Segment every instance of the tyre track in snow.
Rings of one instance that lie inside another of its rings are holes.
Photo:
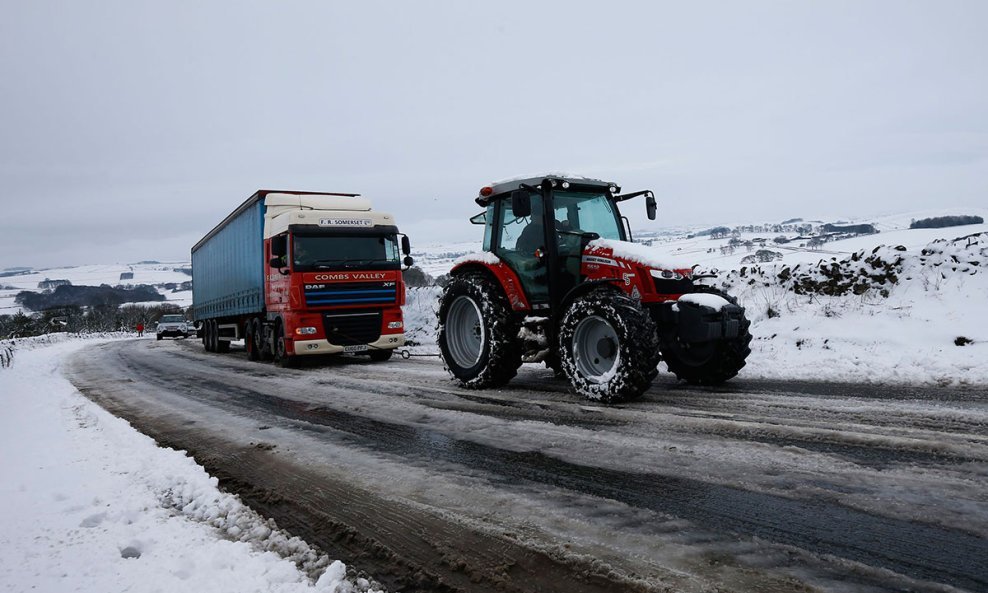
[[[984,538],[960,530],[865,512],[825,500],[791,498],[672,475],[622,471],[562,460],[538,451],[513,451],[457,437],[446,432],[391,422],[270,392],[261,385],[232,385],[227,374],[244,373],[259,381],[284,378],[282,371],[243,364],[234,357],[208,357],[183,345],[153,357],[120,345],[105,349],[122,360],[125,370],[163,390],[170,390],[192,400],[263,420],[282,420],[329,440],[388,455],[452,464],[483,472],[495,487],[511,488],[524,484],[563,490],[613,501],[690,521],[696,529],[763,540],[892,571],[912,578],[976,590],[988,589],[988,571],[981,559],[988,553]],[[494,392],[467,392],[445,385],[435,386],[435,368],[408,375],[423,377],[397,386],[393,381],[361,378],[370,367],[357,364],[310,372],[328,390],[360,390],[403,399],[425,398],[430,408],[524,420],[533,419],[597,431],[624,430],[631,423],[623,418],[640,410],[647,415],[651,398],[672,402],[673,408],[709,412],[704,405],[727,410],[726,399],[710,391],[691,399],[688,394],[653,388],[643,403],[612,408],[597,414],[552,383],[547,391],[518,396],[517,389]],[[776,445],[806,447],[877,462],[936,462],[920,452],[869,453],[870,448],[753,434],[741,437]],[[401,373],[401,362],[380,367],[382,374]],[[516,382],[523,387],[535,382],[530,372]],[[190,374],[187,369],[208,366],[209,372]],[[761,415],[767,407],[757,403]],[[870,584],[871,577],[858,580]]]

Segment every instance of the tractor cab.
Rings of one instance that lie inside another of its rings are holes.
[[[655,201],[650,190],[619,196],[620,188],[616,184],[593,179],[548,176],[496,183],[482,188],[476,202],[487,210],[473,218],[472,223],[485,225],[484,250],[495,255],[516,274],[533,311],[557,310],[566,295],[581,282],[581,266],[585,250],[590,242],[599,239],[631,241],[630,226],[619,210],[618,202],[645,194],[650,218],[655,217]]]

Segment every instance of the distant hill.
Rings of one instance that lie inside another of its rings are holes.
[[[53,291],[40,293],[27,291],[23,291],[15,297],[15,302],[32,311],[42,311],[54,308],[73,306],[118,306],[124,303],[149,302],[161,302],[166,300],[165,296],[157,292],[153,287],[144,285],[132,288],[112,287],[108,285],[96,286],[83,286],[59,285]]]

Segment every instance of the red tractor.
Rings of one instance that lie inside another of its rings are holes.
[[[523,362],[542,362],[569,380],[575,391],[591,399],[610,403],[636,398],[651,385],[661,359],[678,378],[692,384],[719,384],[737,375],[750,351],[749,322],[733,297],[694,282],[692,266],[660,259],[655,250],[631,242],[629,222],[619,212],[617,203],[644,195],[649,219],[655,220],[656,202],[650,190],[623,194],[617,184],[591,179],[549,175],[544,177],[501,182],[482,188],[476,202],[487,210],[471,219],[472,223],[485,225],[484,252],[458,259],[440,303],[438,341],[443,361],[456,380],[469,389],[506,385]]]

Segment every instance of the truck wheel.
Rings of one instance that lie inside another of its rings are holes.
[[[437,340],[442,360],[450,373],[463,387],[479,389],[504,385],[513,378],[521,364],[521,350],[516,343],[520,328],[500,287],[483,274],[469,273],[454,277],[445,288],[440,304]]]
[[[392,356],[395,350],[389,349],[379,349],[375,350],[371,350],[369,354],[370,358],[373,362],[383,362],[388,361]]]
[[[216,350],[215,333],[216,335],[215,322],[212,320],[207,320],[204,325],[204,345],[207,352],[215,352]]]
[[[274,357],[275,362],[280,366],[284,368],[293,368],[297,366],[298,360],[298,356],[290,355],[287,351],[286,340],[282,323],[277,321],[275,331],[275,340],[276,338]]]
[[[750,323],[742,312],[738,337],[699,343],[688,343],[680,341],[674,333],[663,337],[661,345],[662,356],[669,369],[679,379],[695,385],[715,385],[720,384],[734,377],[745,366],[747,357],[751,351],[749,346],[752,339],[749,329]],[[719,290],[707,286],[697,285],[694,292],[719,296],[737,306],[737,299]]]
[[[657,365],[660,358],[656,326],[648,313],[637,300],[615,290],[605,289],[595,291],[577,298],[564,314],[559,331],[559,350],[562,369],[576,392],[590,399],[608,403],[630,400],[640,396],[651,384],[657,373]]]
[[[247,352],[248,360],[255,361],[260,361],[258,340],[257,339],[257,319],[251,318],[245,324],[245,339],[245,348]]]
[[[268,338],[265,334],[266,325],[259,317],[256,321],[256,342],[258,345],[258,353],[261,361],[269,362],[274,360],[274,346],[271,339]]]

